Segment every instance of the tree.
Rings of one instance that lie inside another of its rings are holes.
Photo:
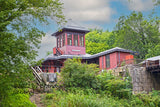
[[[160,0],[152,0],[152,2],[156,5],[160,5]],[[130,2],[132,0],[127,0]]]
[[[159,18],[157,17],[151,18],[153,17],[149,17],[149,19],[145,19],[143,16],[141,12],[137,13],[136,12],[132,12],[131,15],[127,16],[128,17],[123,16],[119,18],[119,21],[116,27],[117,28],[116,33],[118,35],[117,38],[116,45],[123,48],[128,49],[139,52],[139,54],[138,58],[144,59],[146,54],[148,53],[148,49],[152,49],[153,48],[158,44],[160,40],[159,39],[160,32],[159,31]]]
[[[12,91],[11,89],[15,88],[28,87],[28,83],[30,83],[31,75],[32,74],[30,70],[29,71],[29,67],[37,54],[37,51],[34,49],[39,47],[38,45],[40,42],[41,37],[44,36],[44,33],[38,29],[37,25],[46,24],[48,24],[47,18],[53,18],[59,25],[62,21],[63,23],[64,17],[62,11],[62,3],[58,0],[1,0],[0,3],[0,80],[0,101],[2,100],[1,99],[5,99]]]
[[[114,46],[115,38],[115,34],[114,36],[112,32],[108,32],[108,31],[103,32],[99,30],[94,30],[92,31],[87,34],[86,35],[86,40],[85,38],[86,42],[86,52],[90,54],[95,54],[106,50],[114,47],[113,44]]]
[[[160,54],[160,44],[157,44],[154,48],[148,49],[148,53],[146,54],[146,58],[154,57],[155,56],[159,56]]]
[[[153,0],[153,1],[155,4],[156,5],[160,5],[160,0]]]

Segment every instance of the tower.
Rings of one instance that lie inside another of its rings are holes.
[[[55,36],[56,37],[56,41],[57,43],[55,48],[53,48],[53,54],[56,55],[84,55],[86,54],[85,45],[85,34],[89,32],[89,30],[88,29],[84,27],[79,24],[78,24],[71,20],[68,20],[65,26],[61,28],[62,29],[52,34],[52,36]]]

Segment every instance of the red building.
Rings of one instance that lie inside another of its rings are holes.
[[[89,32],[89,30],[75,23],[71,20],[69,20],[66,26],[64,26],[61,30],[54,33],[51,35],[56,37],[57,43],[56,47],[53,48],[53,54],[48,56],[43,62],[42,65],[42,70],[45,72],[60,72],[60,68],[62,67],[65,60],[69,58],[79,57],[81,58],[83,62],[91,63],[95,63],[98,64],[101,70],[107,69],[112,69],[119,66],[122,61],[130,59],[133,59],[133,55],[130,55],[134,52],[129,50],[123,49],[118,47],[114,48],[101,52],[97,54],[91,55],[87,54],[85,50],[85,34]]]

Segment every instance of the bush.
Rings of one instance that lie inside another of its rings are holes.
[[[30,107],[36,107],[36,105],[32,103],[29,99],[29,95],[27,94],[15,94],[11,95],[2,100],[0,106],[5,107],[27,107],[25,106]]]
[[[121,98],[130,98],[131,94],[132,94],[131,89],[132,88],[128,88],[128,86],[126,85],[128,85],[127,81],[122,80],[118,79],[114,79],[106,81],[108,82],[107,85],[107,90],[110,91],[113,96]]]
[[[100,92],[100,89],[102,91],[104,91],[108,88],[107,87],[108,80],[111,80],[115,78],[111,73],[110,71],[108,72],[103,72],[96,76],[96,77],[98,80],[98,84],[97,84]]]
[[[87,63],[82,64],[80,59],[67,59],[64,64],[64,67],[62,68],[61,77],[61,82],[64,83],[60,85],[62,85],[66,88],[69,89],[71,86],[72,90],[74,86],[77,90],[77,88],[92,89],[96,90],[97,93],[105,94],[107,93],[112,95],[116,97],[123,98],[129,98],[132,92],[131,91],[132,86],[131,84],[131,80],[128,75],[126,78],[125,76],[124,80],[115,78],[111,73],[113,71],[105,72],[98,74],[99,69],[96,68],[98,67],[94,64],[85,64]]]
[[[96,72],[97,74],[99,70],[96,64],[88,64],[84,63],[82,64],[80,59],[79,59],[73,58],[75,59],[67,59],[64,63],[64,67],[62,69],[61,75],[62,83],[63,83],[62,85],[66,87],[64,88],[75,87],[88,88],[92,88],[96,89],[97,87],[97,83],[98,81],[96,77]]]
[[[160,107],[160,98],[159,94],[160,96],[160,91],[153,90],[153,91],[148,94],[139,94],[135,96],[139,97],[139,99],[141,99],[144,103],[144,104],[149,106],[152,107]]]

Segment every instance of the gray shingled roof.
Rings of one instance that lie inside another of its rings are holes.
[[[47,56],[44,61],[51,60],[57,60],[61,59],[74,58],[74,57],[77,58],[78,57],[84,59],[88,59],[91,55],[90,54],[80,55],[63,55],[57,56],[52,54],[48,56]]]
[[[154,56],[156,57],[152,57],[145,60],[148,60],[153,61],[160,60],[160,56]]]
[[[133,51],[121,48],[117,47],[110,49],[96,54],[92,55],[88,54],[84,55],[67,55],[53,56],[53,54],[48,56],[47,55],[47,59],[46,57],[44,61],[51,60],[65,59],[70,58],[79,57],[83,59],[90,59],[94,58],[108,54],[115,52],[124,52],[135,53]]]
[[[101,56],[115,52],[124,52],[135,53],[133,51],[121,48],[117,47],[110,49],[96,54],[92,55],[91,58],[93,58]]]
[[[66,24],[60,28],[62,30],[56,31],[56,32],[52,34],[52,36],[56,36],[56,35],[64,30],[70,30],[77,31],[81,31],[86,33],[89,32],[89,29],[85,26],[81,24],[70,19],[68,19]]]
[[[147,63],[145,62],[147,61],[153,61],[160,60],[160,56],[156,56],[154,57],[148,58],[140,63],[141,64]]]

